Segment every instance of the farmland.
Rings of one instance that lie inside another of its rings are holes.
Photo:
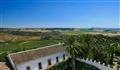
[[[30,31],[26,30],[22,30],[24,31],[18,30],[1,30],[0,33],[0,61],[6,61],[6,60],[5,56],[6,58],[7,54],[11,53],[15,53],[16,52],[28,50],[42,47],[55,44],[59,43],[59,40],[51,39],[41,39],[41,36],[47,35],[43,33],[50,32],[46,30],[42,31],[38,30],[40,32],[36,32],[33,30],[34,31],[28,30]]]
[[[5,58],[7,54],[21,51],[25,51],[26,50],[38,48],[50,45],[55,44],[59,43],[58,42],[57,40],[30,40],[32,41],[28,40],[30,41],[15,42],[0,42],[0,61],[5,61]]]
[[[10,53],[14,53],[16,52],[28,50],[42,47],[50,45],[59,43],[60,41],[61,43],[64,38],[73,35],[71,36],[75,36],[79,37],[77,38],[80,43],[85,49],[85,51],[87,50],[86,54],[85,55],[84,53],[79,55],[77,56],[92,58],[98,60],[102,62],[104,62],[109,63],[110,59],[108,58],[111,58],[105,55],[109,53],[109,51],[108,50],[104,51],[105,49],[109,49],[109,48],[111,43],[115,43],[116,44],[117,42],[120,43],[120,32],[100,32],[88,30],[70,29],[48,29],[50,30],[46,29],[27,29],[29,30],[25,29],[2,29],[4,30],[0,30],[0,61],[6,61],[6,58],[4,57],[8,56],[6,55]],[[120,49],[120,44],[116,50],[116,55],[115,57],[118,57],[120,52],[119,53]],[[103,59],[104,56],[107,59]],[[98,55],[102,56],[101,57],[97,56]],[[97,42],[97,43],[95,42],[96,40]],[[85,39],[88,38],[87,40]],[[88,44],[89,46],[86,45]],[[117,58],[113,58],[115,59]],[[93,50],[95,51],[92,51]],[[97,52],[97,55],[96,54]]]
[[[7,41],[13,41],[11,42],[21,41],[34,40],[39,40],[40,38],[40,36],[19,36],[21,35],[17,36],[19,35],[13,35],[7,34],[3,33],[5,34],[1,33],[0,36],[0,40],[1,42],[4,41],[2,42]]]
[[[120,35],[120,32],[101,32],[89,31],[62,31],[60,32],[66,35],[77,35],[88,34],[97,35],[95,34],[100,34],[108,36],[113,36]]]

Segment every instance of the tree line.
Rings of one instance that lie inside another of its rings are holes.
[[[76,57],[83,58],[87,58],[99,61],[103,63],[103,62],[107,64],[111,64],[112,66],[113,62],[113,61],[115,57],[115,56],[119,56],[120,58],[120,36],[110,36],[98,35],[94,35],[86,34],[84,35],[70,36],[66,36],[64,40],[64,44],[66,47],[67,52],[71,55],[73,69],[71,70],[75,70],[75,59]],[[117,62],[120,63],[120,61]]]

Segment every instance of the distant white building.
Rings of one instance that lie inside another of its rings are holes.
[[[52,70],[52,66],[58,62],[62,61],[66,59],[67,59],[67,53],[65,51],[63,46],[61,45],[63,44],[55,44],[57,45],[53,45],[41,48],[29,50],[20,52],[14,53],[8,55],[8,58],[14,70],[47,70],[45,69],[49,70]]]

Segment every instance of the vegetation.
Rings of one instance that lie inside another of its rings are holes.
[[[72,62],[72,67],[73,65],[72,69],[73,68],[72,70],[76,70],[75,67],[75,58],[77,54],[82,53],[83,53],[83,46],[82,48],[76,40],[74,36],[69,36],[67,37],[66,37],[64,41],[64,45],[66,46],[66,51],[70,54]]]
[[[63,39],[63,35],[64,36],[61,32],[57,31],[41,32],[31,32],[17,31],[0,31],[0,41],[16,41],[14,42],[19,41],[33,40],[58,40]]]
[[[120,58],[120,50],[119,52],[120,48],[120,36],[110,36],[98,35],[94,35],[86,34],[84,35],[74,36],[74,39],[71,39],[74,41],[75,38],[77,40],[75,41],[79,47],[79,52],[77,49],[76,52],[80,53],[75,55],[77,57],[93,59],[99,61],[101,61],[103,64],[103,62],[107,64],[111,64],[112,66],[114,59],[114,57],[118,55]],[[69,42],[69,40],[66,41]],[[73,48],[72,52],[74,50]],[[80,51],[81,49],[82,51],[82,52]],[[70,51],[69,53],[71,54]],[[70,46],[69,44],[68,46]],[[69,48],[70,50],[70,47]]]
[[[0,61],[6,61],[5,57],[6,57],[7,54],[16,52],[21,51],[37,48],[41,47],[58,43],[63,41],[66,47],[66,49],[70,54],[72,58],[72,63],[74,67],[72,68],[75,68],[75,57],[84,58],[82,57],[87,58],[103,62],[107,64],[109,64],[113,65],[113,62],[118,62],[116,63],[120,64],[120,33],[114,32],[115,33],[107,32],[108,33],[102,32],[91,32],[91,30],[97,30],[95,29],[80,29],[72,29],[74,28],[68,29],[61,29],[59,28],[51,29],[47,28],[49,29],[43,29],[47,31],[43,32],[41,32],[37,31],[37,32],[33,30],[34,31],[29,31],[25,29],[26,30],[18,29],[0,29]],[[80,63],[83,65],[85,64]],[[49,30],[49,31],[46,30],[50,29]],[[63,40],[64,38],[64,42]]]
[[[72,70],[71,66],[70,68],[71,63],[71,59],[68,59],[68,60],[57,64],[53,66],[53,70]],[[100,70],[90,65],[77,61],[75,61],[76,65],[75,69],[76,68],[75,70]]]
[[[0,30],[0,61],[6,61],[6,58],[4,58],[8,55],[6,54],[18,52],[20,51],[24,51],[27,50],[41,47],[49,45],[56,44],[60,42],[60,39],[64,38],[63,37],[63,36],[60,32],[56,31],[44,32],[33,32],[35,31],[29,32],[19,31],[19,28],[18,30],[14,29],[9,30],[9,29],[7,30],[3,29],[5,30]]]
[[[62,40],[64,36],[63,34],[57,31],[50,31],[52,32],[42,33],[41,35],[41,39],[46,40],[52,40],[50,39],[57,40]]]
[[[25,51],[26,50],[38,48],[50,45],[56,44],[60,41],[56,40],[30,40],[32,41],[28,41],[14,42],[0,42],[0,61],[5,61],[6,59],[4,58],[8,55],[7,54],[21,51]]]
[[[65,39],[64,44],[66,47],[67,52],[70,54],[72,62],[72,70],[75,70],[75,54],[78,53],[77,50],[75,42],[76,44],[75,39],[74,37],[68,37],[70,38],[66,38],[66,41]]]

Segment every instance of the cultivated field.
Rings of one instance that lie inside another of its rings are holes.
[[[6,58],[7,54],[11,53],[15,53],[16,52],[28,50],[42,47],[55,44],[59,43],[59,41],[57,40],[52,40],[54,39],[49,40],[41,39],[41,35],[44,33],[49,32],[48,30],[42,30],[44,31],[40,30],[4,30],[2,31],[1,29],[0,34],[0,61],[6,61],[6,60],[5,56]]]
[[[33,40],[39,40],[40,38],[40,36],[19,36],[21,35],[17,36],[19,35],[14,35],[2,33],[0,33],[0,40],[1,42],[8,41],[14,41],[12,42],[20,41]]]
[[[119,36],[115,38],[118,39],[119,39],[118,37],[120,36],[120,32],[98,32],[87,30],[70,30],[72,29],[68,30],[64,29],[63,30],[57,29],[53,30],[55,29],[49,29],[51,30],[45,29],[32,29],[34,30],[30,29],[14,29],[12,30],[9,29],[5,30],[0,30],[0,61],[6,61],[6,58],[4,58],[8,55],[7,54],[16,52],[28,50],[38,48],[49,45],[56,44],[60,42],[62,42],[60,41],[64,39],[62,38],[70,35],[81,35],[79,36],[88,34],[93,35],[99,35],[97,36],[95,36],[99,38],[100,35],[100,39],[101,39],[101,35],[98,34],[101,34],[107,36]],[[93,46],[97,46],[99,45],[91,44]],[[84,36],[81,38],[80,38],[81,40]],[[85,43],[84,41],[82,44]],[[101,45],[104,43],[99,44]],[[119,48],[118,51],[120,50]],[[91,35],[90,37],[92,37]]]

